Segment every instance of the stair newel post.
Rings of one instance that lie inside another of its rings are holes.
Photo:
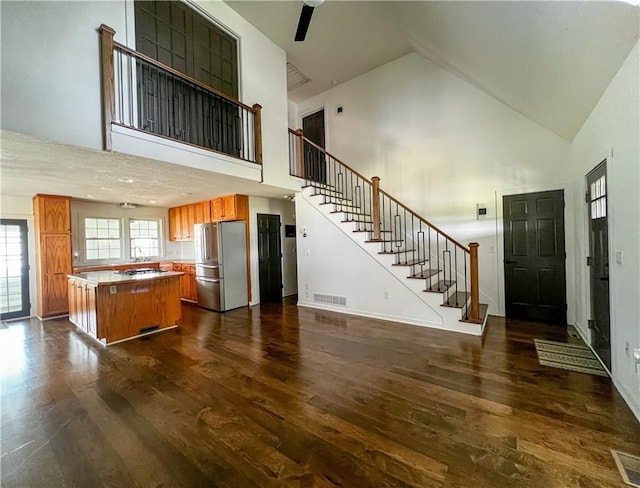
[[[375,175],[372,179],[372,208],[373,230],[372,240],[380,240],[381,231],[380,206],[380,201],[379,186],[380,178]]]
[[[103,135],[103,149],[107,151],[112,151],[112,143],[111,126],[112,122],[115,118],[115,92],[114,59],[114,40],[115,30],[104,24],[99,27],[100,39],[101,61],[102,95]]]
[[[262,141],[262,121],[261,114],[262,106],[259,104],[255,104],[252,106],[254,113],[254,140],[255,162],[258,164],[262,164],[263,160]]]
[[[478,250],[479,244],[475,242],[469,243],[470,257],[470,281],[471,301],[470,306],[469,321],[473,322],[480,323],[479,304],[479,286],[478,263]]]
[[[303,132],[301,128],[296,131],[297,136],[298,152],[298,161],[297,176],[302,177],[306,177],[304,170],[304,151]]]

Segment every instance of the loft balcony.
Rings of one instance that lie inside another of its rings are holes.
[[[99,29],[101,41],[103,132],[103,149],[138,155],[260,181],[262,177],[262,148],[261,105],[249,106],[205,84],[128,47],[114,41],[115,30],[103,24]]]

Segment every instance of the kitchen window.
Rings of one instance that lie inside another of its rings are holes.
[[[160,220],[129,219],[130,250],[132,259],[137,259],[155,257],[160,257]]]
[[[97,218],[84,218],[85,244],[85,257],[87,261],[106,259],[119,259],[121,256],[121,232],[119,219]]]

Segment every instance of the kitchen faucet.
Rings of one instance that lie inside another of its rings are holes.
[[[136,262],[140,261],[144,261],[144,257],[142,254],[142,250],[139,246],[135,246],[133,249],[133,261]]]

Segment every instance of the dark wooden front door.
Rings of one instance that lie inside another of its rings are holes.
[[[281,302],[282,298],[282,271],[281,260],[282,256],[281,247],[281,224],[279,215],[257,214],[258,230],[259,277],[260,285],[260,302]]]
[[[506,317],[559,324],[566,324],[565,248],[564,235],[564,199],[562,190],[555,191],[503,196],[504,222],[504,260]]]
[[[162,63],[233,98],[238,97],[237,41],[181,2],[153,1],[135,1],[136,44],[137,50]],[[241,134],[242,118],[238,107],[223,97],[208,92],[195,85],[140,61],[137,65],[140,128],[149,132],[220,151],[226,154],[237,155],[241,152]]]
[[[609,299],[609,268],[608,245],[607,189],[606,178],[606,161],[599,165],[587,175],[587,197],[589,208],[589,222],[590,254],[588,261],[590,268],[591,314],[590,326],[591,332],[591,345],[604,364],[611,370],[610,308]]]
[[[321,183],[326,183],[326,159],[323,153],[306,142],[304,145],[304,178]],[[325,130],[324,109],[303,118],[303,133],[305,137],[324,149],[325,147]]]
[[[1,219],[0,224],[0,320],[29,316],[30,310],[29,287],[29,270],[27,236],[27,220]]]

